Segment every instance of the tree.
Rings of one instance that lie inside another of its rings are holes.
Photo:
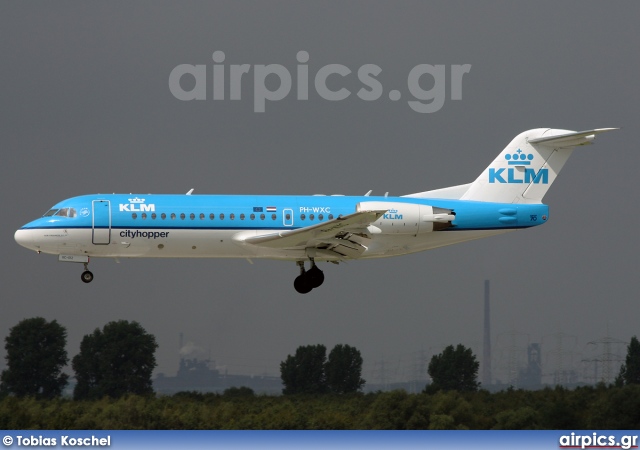
[[[473,391],[477,391],[479,386],[477,379],[479,364],[475,356],[470,349],[465,348],[462,344],[458,344],[456,348],[451,345],[445,348],[442,353],[433,356],[429,364],[428,372],[433,382],[427,388],[427,392],[435,392],[439,390]]]
[[[153,369],[156,367],[155,352],[158,346],[154,336],[147,333],[139,323],[121,320],[107,323],[101,332],[98,328],[91,334],[84,337],[80,346],[80,353],[73,358],[72,365],[76,375],[77,384],[74,390],[74,399],[98,399],[106,396],[114,398],[120,397],[128,393],[142,395],[153,394],[151,377]]]
[[[358,392],[366,382],[361,377],[363,360],[359,351],[355,348],[348,345],[339,344],[334,347],[330,353],[327,361],[325,365],[325,370],[326,378],[329,390],[333,393],[340,394]]]
[[[633,336],[627,348],[627,354],[625,362],[621,367],[620,372],[616,380],[616,384],[640,384],[640,342],[635,335]]]
[[[319,344],[298,347],[294,356],[288,355],[286,360],[281,363],[280,367],[282,380],[284,385],[283,394],[287,395],[292,394],[320,394],[328,391],[324,368],[326,357],[326,346]]]
[[[224,390],[222,395],[226,399],[242,399],[251,398],[255,397],[255,393],[253,389],[245,386],[239,387],[231,387]]]
[[[52,398],[60,396],[62,391],[67,384],[68,375],[61,373],[62,369],[68,362],[66,350],[66,329],[55,321],[47,322],[42,316],[23,320],[13,327],[5,340],[7,368],[0,376],[0,391],[13,394],[19,397],[32,396],[39,398]]]
[[[361,377],[362,364],[363,360],[358,350],[351,346],[339,344],[334,347],[327,360],[325,346],[318,344],[298,347],[294,356],[288,355],[287,359],[280,364],[281,376],[284,385],[283,394],[321,394],[329,392],[340,394],[352,392],[356,392],[361,389],[365,382]]]

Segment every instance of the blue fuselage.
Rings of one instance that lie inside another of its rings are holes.
[[[531,227],[545,223],[548,218],[548,206],[543,204],[507,204],[441,199],[425,199],[402,197],[334,196],[261,196],[239,195],[165,195],[98,194],[74,197],[56,204],[50,211],[58,210],[51,215],[44,216],[25,225],[20,229],[72,229],[111,228],[112,232],[119,235],[122,230],[134,230],[157,229],[166,232],[173,230],[273,230],[302,228],[355,212],[357,204],[364,202],[383,202],[430,206],[453,211],[456,215],[451,226],[443,231],[500,230]],[[401,221],[405,218],[393,210],[383,215],[384,220]],[[55,215],[65,208],[70,212],[65,215]]]
[[[15,234],[16,242],[40,253],[58,254],[61,261],[76,261],[75,256],[90,257],[188,257],[263,258],[302,261],[309,257],[311,251],[319,260],[336,261],[348,259],[390,257],[411,253],[543,224],[548,220],[548,206],[541,204],[506,204],[472,201],[404,197],[336,196],[293,196],[96,194],[74,197],[56,204],[43,216],[23,226]],[[341,221],[357,212],[372,210],[371,220],[363,223],[356,221],[343,230]],[[287,233],[301,233],[302,239],[278,240]],[[337,230],[329,236],[322,228]]]

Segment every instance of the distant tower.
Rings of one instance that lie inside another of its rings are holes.
[[[541,357],[540,344],[538,343],[532,343],[527,346],[527,364],[526,368],[520,370],[519,373],[518,386],[532,389],[536,389],[541,386],[542,376],[542,369],[540,355]]]
[[[619,368],[625,360],[624,356],[616,352],[621,350],[623,345],[628,344],[627,342],[607,336],[588,343],[588,345],[594,345],[597,349],[601,348],[599,344],[602,344],[603,352],[595,358],[589,361],[595,363],[594,372],[594,382],[598,382],[611,383],[615,381],[615,369]]]
[[[485,389],[492,383],[491,362],[491,345],[490,322],[490,281],[485,279],[484,290],[484,337],[483,360],[482,384]]]

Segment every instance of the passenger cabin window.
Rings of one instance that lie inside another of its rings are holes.
[[[164,220],[166,219],[166,214],[164,213],[161,214],[161,219]]]
[[[142,213],[141,216],[142,219],[146,219],[147,218],[147,214],[146,213]]]
[[[245,218],[245,214],[240,214],[240,220],[244,220]]]
[[[176,215],[175,213],[171,213],[170,217],[171,217],[172,220],[176,219]]]
[[[186,216],[184,215],[186,214],[182,213],[181,212],[180,217],[183,221],[184,220]]]
[[[215,216],[212,212],[209,216],[210,220],[214,220]]]
[[[203,219],[204,221],[205,217],[204,213],[200,213],[199,217],[202,221]]]
[[[195,214],[193,213],[190,214],[190,219],[193,220],[195,219]]]

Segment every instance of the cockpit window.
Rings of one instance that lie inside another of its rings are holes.
[[[76,217],[76,212],[75,208],[62,208],[55,213],[55,216],[68,217],[72,217],[70,218]],[[45,215],[50,215],[48,214],[52,212],[50,211]]]
[[[56,209],[52,209],[48,211],[43,215],[43,217],[47,217],[52,216],[58,212],[60,210]]]

